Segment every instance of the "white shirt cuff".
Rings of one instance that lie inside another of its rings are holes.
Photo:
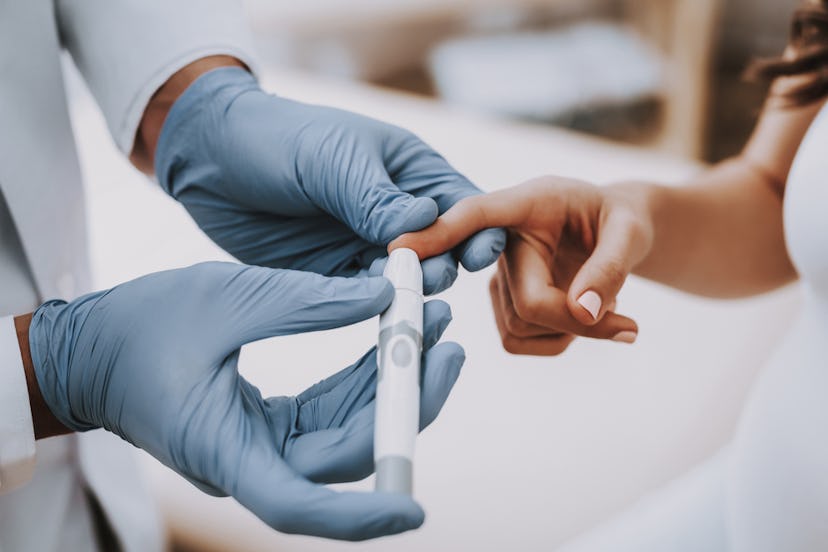
[[[253,41],[241,0],[57,0],[56,5],[63,44],[71,54],[103,111],[112,134],[121,150],[128,155],[133,149],[136,131],[150,98],[174,73],[191,62],[210,55],[223,54],[238,58],[255,72],[255,61]]]
[[[27,483],[33,474],[35,462],[35,439],[27,385],[13,316],[0,318],[0,494],[6,493]]]

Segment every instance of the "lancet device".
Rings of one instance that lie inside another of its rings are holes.
[[[413,458],[416,438],[419,432],[420,366],[422,352],[423,314],[423,275],[417,254],[411,249],[402,248],[391,251],[384,273],[395,287],[395,296],[390,306],[380,317],[378,345],[378,372],[375,412],[374,456],[376,475],[376,490],[381,491],[411,494],[413,486]]]

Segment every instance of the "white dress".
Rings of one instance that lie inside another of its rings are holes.
[[[566,552],[828,552],[828,108],[826,104],[812,124],[799,149],[787,183],[784,206],[785,231],[788,250],[800,276],[805,300],[802,312],[754,385],[731,444],[697,469],[636,504],[626,512],[561,548]]]

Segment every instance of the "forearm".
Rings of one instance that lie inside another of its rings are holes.
[[[21,356],[25,373],[34,428],[35,438],[40,439],[70,433],[70,429],[64,426],[53,414],[44,401],[34,370],[29,343],[29,328],[32,318],[32,313],[15,317],[15,324]]]
[[[738,157],[718,165],[687,186],[670,187],[636,184],[621,184],[617,188],[636,195],[653,223],[653,243],[649,255],[633,270],[636,274],[689,292],[712,297],[736,297],[756,294],[777,288],[795,279],[796,273],[787,253],[783,233],[781,185],[775,178],[744,157]]]

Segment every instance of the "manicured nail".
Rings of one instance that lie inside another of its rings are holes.
[[[631,344],[635,342],[637,338],[637,333],[633,331],[621,331],[615,335],[612,339],[613,341],[627,343]]]
[[[577,300],[577,301],[583,308],[589,312],[593,319],[597,319],[598,315],[600,311],[602,302],[600,296],[595,291],[589,290],[581,295]]]

